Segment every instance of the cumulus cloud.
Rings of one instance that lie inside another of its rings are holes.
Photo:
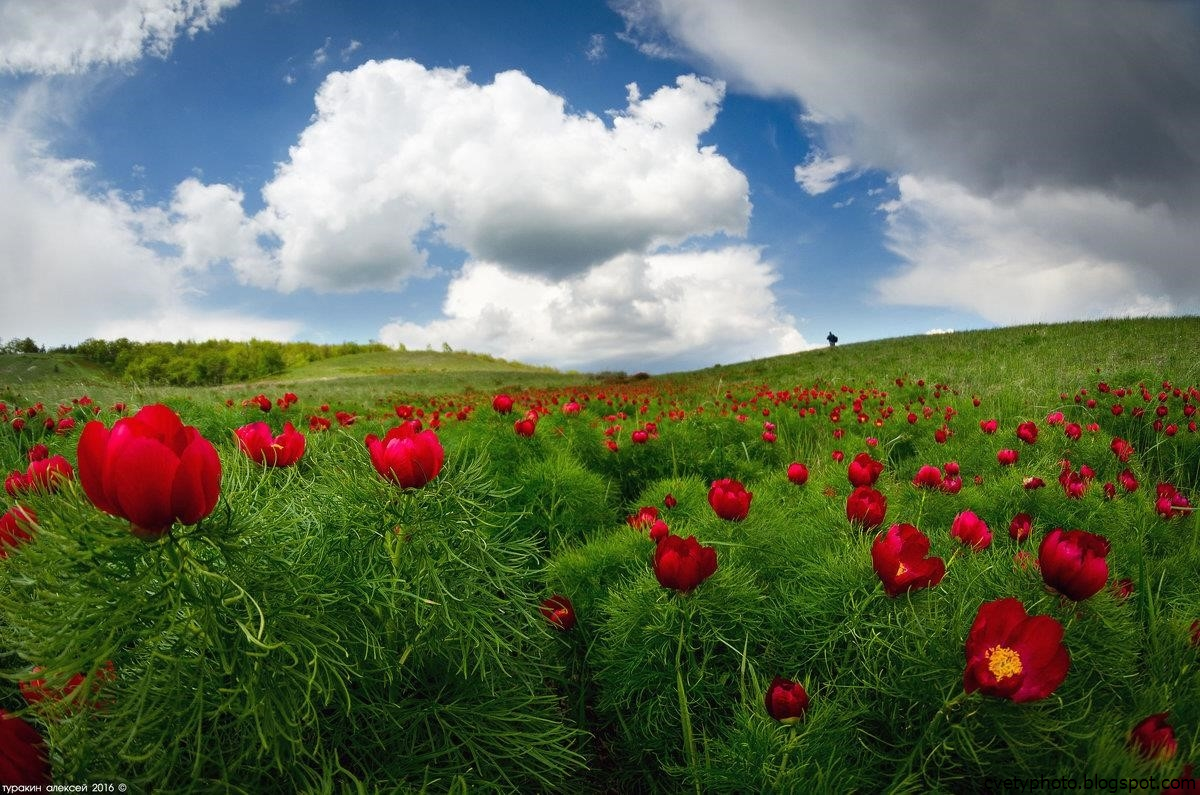
[[[79,3],[72,0],[0,0],[0,72],[47,74],[77,74],[98,65],[115,65],[131,63],[147,55],[163,58],[169,54],[176,39],[182,35],[193,36],[219,22],[222,13],[240,0],[106,0],[100,3]]]
[[[990,0],[949,6],[939,0],[899,3],[747,0],[735,9],[719,0],[625,0],[621,6],[631,35],[681,51],[739,90],[798,99],[806,127],[845,168],[879,168],[897,175],[900,196],[885,207],[888,243],[905,264],[877,285],[879,297],[888,302],[958,307],[998,323],[1104,315],[1198,310],[1200,291],[1194,276],[1195,223],[1200,207],[1200,21],[1190,4],[1093,0],[1082,14],[1077,4],[1021,0]],[[796,168],[797,179],[821,189],[828,160],[817,158]]]
[[[749,218],[748,184],[743,174],[698,137],[712,126],[723,95],[723,84],[688,75],[644,98],[630,85],[628,104],[607,123],[596,115],[568,113],[564,100],[517,72],[503,72],[486,85],[471,82],[466,69],[429,69],[409,60],[388,60],[329,75],[316,95],[317,113],[263,192],[266,205],[258,221],[276,238],[277,284],[284,291],[305,287],[326,291],[397,287],[426,268],[427,242],[434,241],[527,274],[569,276],[625,252],[639,252],[714,233],[743,234]]]
[[[515,273],[491,262],[470,262],[451,282],[441,319],[427,323],[395,322],[380,329],[381,341],[418,348],[449,343],[452,347],[489,351],[504,357],[568,368],[643,370],[681,369],[780,354],[811,347],[795,328],[794,320],[778,306],[771,288],[779,274],[755,246],[741,245],[709,250],[620,255],[569,279],[553,280],[538,275]]]
[[[947,6],[939,0],[900,3],[748,0],[735,8],[721,0],[644,0],[625,14],[647,37],[663,31],[734,84],[759,93],[799,97],[812,121],[823,123],[831,152],[851,156],[856,163],[959,182],[978,194],[1045,186],[1102,190],[1136,202],[1196,200],[1200,160],[1200,58],[1195,11],[1184,3],[1130,3],[1123,0],[1092,0],[1083,14],[1074,3],[1047,3],[1042,0],[988,0]]]
[[[808,194],[814,196],[827,192],[837,185],[839,177],[852,169],[852,162],[849,157],[842,155],[831,157],[826,156],[819,152],[813,151],[808,157],[804,163],[795,167],[794,174],[795,179]]]
[[[899,198],[883,206],[887,214],[886,243],[908,263],[876,285],[877,298],[886,303],[951,307],[971,311],[994,323],[1007,324],[1115,316],[1169,314],[1200,309],[1200,287],[1195,278],[1195,252],[1200,245],[1200,230],[1173,217],[1163,206],[1143,208],[1095,191],[1037,190],[1005,204],[972,194],[956,183],[906,176],[899,179]]]
[[[185,222],[175,229],[164,211],[138,206],[117,192],[97,192],[89,182],[91,162],[53,157],[45,143],[20,125],[38,113],[25,107],[31,100],[23,97],[15,103],[19,110],[0,129],[0,195],[5,196],[5,210],[0,215],[0,261],[5,262],[4,311],[0,312],[0,338],[31,336],[44,345],[75,343],[88,337],[126,336],[137,339],[292,337],[301,324],[232,312],[208,314],[192,307],[193,287],[187,276],[189,259],[231,254],[236,245],[236,227],[229,213],[206,212],[206,217],[225,219],[230,240],[189,230]],[[206,201],[218,208],[232,199],[218,194],[205,197],[186,184],[177,194],[179,213]]]

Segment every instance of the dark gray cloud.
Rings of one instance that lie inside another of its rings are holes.
[[[634,37],[661,50],[663,35],[738,88],[799,98],[831,154],[849,154],[858,164],[952,180],[977,193],[1000,196],[1037,187],[1101,191],[1144,206],[1163,201],[1177,210],[1200,207],[1200,21],[1196,3],[1117,0],[985,0],[981,2],[838,0],[748,0],[735,5],[719,0],[649,0],[620,4]]]

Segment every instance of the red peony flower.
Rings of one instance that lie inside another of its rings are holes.
[[[964,690],[969,693],[979,690],[986,695],[1009,699],[1015,702],[1026,702],[1049,697],[1065,679],[1070,665],[1069,653],[1062,643],[1063,626],[1051,616],[1029,616],[1021,602],[1014,598],[1008,597],[981,604],[965,643],[966,665],[963,676]]]
[[[507,414],[511,412],[513,407],[513,400],[508,394],[499,394],[494,397],[492,404],[494,410],[498,413],[503,414]]]
[[[989,419],[980,421],[980,428],[983,433],[990,435],[995,433],[998,429],[999,424],[997,419]]]
[[[691,591],[715,572],[717,568],[716,550],[712,547],[700,545],[694,536],[683,538],[673,535],[668,535],[658,543],[653,560],[654,574],[661,585],[666,588],[672,588],[685,594]]]
[[[677,500],[672,494],[668,493],[664,498],[663,502],[665,507],[669,509],[675,508],[677,504]]]
[[[1159,483],[1156,489],[1157,498],[1155,505],[1155,511],[1165,519],[1178,518],[1188,514],[1193,510],[1189,500],[1184,494],[1180,492],[1171,483]]]
[[[932,465],[922,465],[914,477],[912,482],[914,486],[919,488],[936,489],[940,487],[942,482],[942,472],[940,468]]]
[[[1038,437],[1038,429],[1037,424],[1031,421],[1027,421],[1020,424],[1017,429],[1017,436],[1023,441],[1028,444],[1035,444]]]
[[[782,677],[776,676],[766,691],[764,700],[767,713],[777,721],[787,724],[793,724],[803,719],[809,705],[809,697],[802,684]]]
[[[1101,536],[1080,530],[1065,531],[1056,527],[1042,540],[1038,557],[1043,579],[1046,585],[1064,596],[1077,602],[1089,598],[1103,588],[1108,578],[1108,565],[1106,559],[1110,546],[1108,540]]]
[[[32,534],[38,520],[35,512],[30,508],[20,505],[15,505],[0,516],[0,559],[7,557],[7,547],[16,548],[22,543],[32,539]]]
[[[848,477],[851,484],[856,487],[865,486],[873,486],[884,469],[883,463],[875,459],[869,453],[859,453],[848,466]]]
[[[147,540],[159,539],[176,521],[193,525],[210,514],[216,504],[220,488],[221,466],[216,450],[193,426],[184,426],[178,415],[165,405],[153,404],[142,407],[134,416],[118,419],[110,430],[98,421],[88,422],[80,437],[77,449],[80,483],[93,504],[101,510],[130,521],[133,534]]]
[[[1010,537],[1019,542],[1025,540],[1030,537],[1032,530],[1032,517],[1027,513],[1022,512],[1015,515],[1010,523],[1009,530]]]
[[[1173,758],[1177,751],[1177,743],[1173,728],[1166,720],[1168,713],[1164,712],[1148,716],[1137,724],[1131,731],[1129,737],[1129,746],[1135,749],[1143,758],[1166,760]]]
[[[306,444],[305,437],[297,431],[290,421],[285,423],[281,434],[273,437],[269,424],[260,421],[243,426],[234,431],[239,449],[257,464],[270,467],[287,467],[297,462],[304,453]]]
[[[11,496],[16,497],[21,494],[31,491],[50,494],[56,492],[62,482],[73,479],[75,470],[62,455],[55,455],[30,461],[24,474],[15,469],[5,480],[5,490]]]
[[[637,512],[627,517],[626,521],[628,525],[636,529],[644,529],[652,525],[658,518],[658,509],[654,506],[642,506]]]
[[[945,573],[944,561],[939,557],[927,557],[930,545],[929,539],[914,526],[909,524],[893,524],[885,534],[880,534],[874,541],[871,552],[873,566],[888,596],[895,598],[901,593],[938,585]]]
[[[1013,466],[1017,461],[1019,456],[1016,450],[1010,449],[1002,449],[997,452],[997,460],[1000,465],[1005,466]]]
[[[748,514],[753,494],[745,489],[742,483],[733,479],[725,478],[712,482],[709,493],[708,500],[715,513],[721,518],[731,521],[740,521],[745,519]]]
[[[848,520],[866,530],[871,530],[880,526],[883,522],[887,507],[887,500],[885,495],[871,487],[863,486],[854,489],[847,499],[846,512]]]
[[[630,441],[635,444],[645,444],[649,439],[649,435],[647,431],[643,429],[634,430],[630,435]]]
[[[795,485],[804,485],[807,481],[809,474],[807,467],[803,464],[798,462],[793,462],[788,466],[787,473],[788,480]]]
[[[536,420],[529,417],[522,418],[514,423],[514,431],[517,435],[528,438],[534,435],[536,428]]]
[[[563,631],[567,631],[573,628],[577,622],[573,606],[568,597],[556,593],[542,602],[540,608],[542,615],[556,628]]]
[[[1127,463],[1135,450],[1129,442],[1120,437],[1114,437],[1110,444],[1110,449],[1121,463]]]
[[[431,430],[420,430],[420,422],[413,420],[389,429],[381,440],[373,434],[368,434],[364,441],[370,453],[372,464],[380,475],[403,488],[420,488],[438,476],[444,461],[444,450],[435,432]]]
[[[985,522],[969,509],[961,512],[953,519],[950,531],[951,536],[957,539],[962,543],[976,551],[986,549],[992,543],[992,535]]]
[[[38,791],[51,783],[51,770],[44,741],[37,731],[30,724],[0,708],[0,782],[6,785],[38,787]]]
[[[1139,484],[1137,479],[1130,469],[1124,469],[1118,476],[1118,481],[1126,492],[1132,492],[1137,490]]]
[[[309,417],[309,427],[310,431],[317,432],[328,430],[331,426],[331,422],[326,418],[314,415]]]

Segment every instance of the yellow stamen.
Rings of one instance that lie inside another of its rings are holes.
[[[985,654],[989,670],[998,681],[1013,676],[1021,675],[1023,669],[1020,655],[1014,650],[1008,647],[996,646],[988,650]]]
[[[906,574],[908,570],[903,563],[899,563],[896,574],[897,577],[900,577]]]

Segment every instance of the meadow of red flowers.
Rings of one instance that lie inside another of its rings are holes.
[[[1031,404],[891,371],[855,384],[800,377],[787,383],[646,381],[337,403],[322,392],[182,394],[174,401],[101,405],[83,394],[63,403],[0,402],[0,456],[7,494],[0,525],[0,774],[4,782],[123,782],[139,791],[277,791],[494,788],[506,791],[974,791],[986,777],[1186,779],[1200,753],[1200,436],[1196,428],[1200,385],[1157,378],[1065,384]]]

